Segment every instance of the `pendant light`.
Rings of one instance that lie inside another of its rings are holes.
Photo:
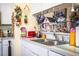
[[[71,11],[74,12],[74,10],[75,12],[74,7],[72,2],[72,7]]]
[[[54,12],[54,7],[52,9]]]

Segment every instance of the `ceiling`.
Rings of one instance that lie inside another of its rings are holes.
[[[32,9],[31,10],[32,14],[34,14],[44,10],[50,8],[54,6],[56,6],[60,4],[63,4],[61,3],[31,3]]]

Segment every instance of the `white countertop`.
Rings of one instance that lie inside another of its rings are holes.
[[[75,56],[79,55],[79,54],[65,49],[63,49],[57,46],[49,46],[42,44],[40,44],[40,43],[28,40],[22,40],[25,41],[34,45],[40,46],[41,48],[45,48],[50,50],[51,51],[59,54],[63,56]],[[67,46],[69,44],[64,44]],[[64,45],[60,45],[58,46],[62,46]]]

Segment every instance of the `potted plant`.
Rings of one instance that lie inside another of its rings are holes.
[[[22,12],[21,8],[18,6],[17,5],[15,9],[16,15],[17,16],[15,16],[17,20],[17,23],[20,24],[21,24]]]

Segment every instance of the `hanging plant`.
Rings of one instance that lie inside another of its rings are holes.
[[[75,19],[76,13],[74,12],[72,12],[70,18],[72,21]]]
[[[18,21],[22,20],[20,19],[22,15],[22,11],[20,7],[18,6],[17,5],[15,9],[16,15],[17,22]]]
[[[24,18],[24,22],[27,23],[27,16],[25,14]]]
[[[64,21],[65,25],[67,22],[65,17]]]
[[[18,6],[16,6],[15,11],[16,15],[15,16],[17,20],[16,26],[17,25],[18,26],[22,25],[21,24],[22,12],[21,8]]]

